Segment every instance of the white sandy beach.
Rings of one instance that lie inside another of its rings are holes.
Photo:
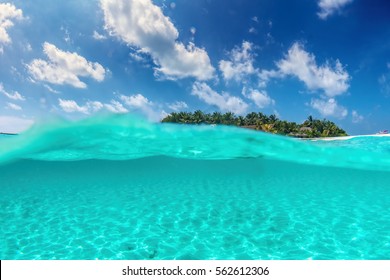
[[[334,137],[316,138],[311,138],[307,140],[318,141],[338,141],[347,140],[355,138],[364,137],[390,137],[390,134],[369,134],[367,135],[356,135],[348,136]]]

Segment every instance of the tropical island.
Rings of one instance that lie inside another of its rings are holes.
[[[304,138],[333,137],[348,136],[348,134],[342,129],[338,127],[335,123],[325,119],[321,120],[315,119],[310,115],[302,124],[281,120],[274,114],[269,115],[269,116],[260,112],[251,112],[244,117],[242,116],[236,116],[234,113],[230,112],[225,113],[215,112],[211,114],[202,112],[201,109],[193,112],[173,112],[171,113],[161,120],[161,122],[168,123],[191,124],[230,125],[267,132],[270,133],[284,135],[293,137]]]

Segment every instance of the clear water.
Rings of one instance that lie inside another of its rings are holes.
[[[361,137],[343,141],[311,142],[275,136],[238,128],[152,124],[130,116],[105,116],[72,123],[60,121],[35,127],[20,136],[0,137],[0,259],[390,259],[390,137]]]

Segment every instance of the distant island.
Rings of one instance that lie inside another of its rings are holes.
[[[15,133],[10,133],[0,132],[0,135],[18,135]]]
[[[310,115],[302,124],[281,120],[274,114],[269,115],[269,116],[260,112],[253,112],[246,115],[245,117],[241,116],[236,116],[233,112],[228,112],[223,114],[219,112],[215,112],[211,114],[202,112],[200,109],[194,112],[173,112],[171,113],[161,120],[161,122],[168,123],[191,124],[209,124],[230,125],[277,134],[301,138],[337,137],[342,136],[348,136],[348,134],[334,123],[325,119],[321,120],[315,119]]]

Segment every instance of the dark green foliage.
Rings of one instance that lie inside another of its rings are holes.
[[[260,112],[251,112],[244,117],[242,116],[237,116],[233,113],[229,112],[223,114],[219,112],[215,112],[211,114],[207,114],[199,110],[192,112],[174,112],[165,117],[162,121],[163,122],[189,124],[212,124],[233,125],[278,134],[304,138],[329,137],[346,136],[347,134],[344,130],[340,128],[334,123],[326,119],[320,120],[314,119],[310,116],[301,124],[278,119],[276,115],[272,115],[268,116]]]

